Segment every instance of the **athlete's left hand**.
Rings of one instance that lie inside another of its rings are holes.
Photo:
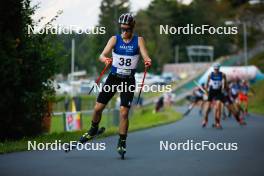
[[[110,58],[105,57],[104,59],[104,63],[107,65],[111,65],[112,63],[112,59]]]
[[[149,68],[151,65],[151,60],[149,59],[147,60],[145,60],[144,63],[146,68]]]

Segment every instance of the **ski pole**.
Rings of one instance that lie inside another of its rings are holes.
[[[99,84],[100,80],[106,71],[108,67],[110,64],[109,64],[107,65],[106,65],[102,71],[99,76],[96,80],[95,82],[97,86]],[[93,86],[89,92],[88,95],[91,93],[94,87],[94,84]]]
[[[139,95],[137,101],[137,105],[139,103],[140,97],[142,91],[142,87],[143,88],[146,75],[147,71],[147,67],[145,67],[143,79],[142,81],[140,90]]]

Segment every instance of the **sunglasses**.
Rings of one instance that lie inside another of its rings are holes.
[[[122,33],[127,32],[132,32],[134,30],[131,28],[122,28],[121,26],[121,31]]]

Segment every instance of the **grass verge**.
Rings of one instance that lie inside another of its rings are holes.
[[[130,123],[129,132],[153,127],[170,123],[174,122],[181,119],[182,118],[181,114],[175,111],[175,108],[171,107],[166,107],[163,111],[153,115],[152,111],[154,107],[153,106],[150,106],[146,107],[134,110],[133,113],[130,118]],[[36,143],[46,143],[55,142],[55,140],[61,140],[62,144],[63,143],[76,140],[86,131],[82,130],[84,131],[68,132],[54,132],[50,134],[43,135],[32,138],[24,138],[20,140],[16,141],[5,141],[4,143],[0,143],[0,152],[1,154],[5,153],[21,151],[26,151],[28,146],[28,141],[36,141]],[[107,128],[105,133],[101,136],[104,137],[114,135],[118,133],[118,127],[112,127],[114,126]],[[88,125],[88,121],[87,119],[87,123]],[[56,129],[56,127],[53,128]]]
[[[264,80],[262,81],[260,81],[255,84],[252,88],[254,89],[255,93],[255,95],[251,97],[250,96],[249,103],[249,111],[255,113],[259,114],[264,115],[264,96],[263,92],[264,88]]]
[[[249,60],[249,64],[252,65],[258,66],[257,67],[261,70],[259,71],[264,72],[264,52],[262,52],[258,54],[251,59]]]

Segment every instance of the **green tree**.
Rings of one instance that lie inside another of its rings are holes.
[[[239,20],[247,23],[248,29],[248,41],[249,47],[253,47],[255,43],[263,38],[263,27],[262,23],[263,9],[263,5],[259,4],[255,5],[250,5],[247,0],[242,0],[238,1],[234,0],[193,0],[191,4],[186,5],[174,0],[153,0],[146,9],[139,10],[135,15],[136,21],[135,33],[144,37],[146,42],[149,53],[153,61],[152,72],[161,72],[164,64],[174,62],[174,49],[177,44],[180,48],[180,62],[189,62],[186,50],[186,46],[193,45],[210,45],[214,46],[214,53],[215,58],[233,53],[243,48],[243,33],[241,25],[239,27],[239,35],[212,35],[208,34],[198,35],[195,34],[191,35],[159,35],[159,25],[166,25],[178,27],[183,27],[189,24],[194,24],[194,26],[200,26],[205,24],[216,27],[221,26],[225,26],[225,21],[230,20]],[[86,69],[88,73],[93,74],[101,70],[104,65],[98,62],[98,58],[109,38],[119,32],[119,26],[117,22],[119,15],[130,10],[128,0],[102,0],[100,10],[99,22],[98,26],[102,26],[106,27],[106,34],[102,35],[75,35],[76,41],[76,64],[79,69]],[[63,41],[67,58],[62,64],[61,68],[65,74],[70,71],[70,41],[72,36],[64,36]],[[139,64],[139,71],[143,71],[143,64]]]
[[[31,136],[41,134],[43,130],[42,121],[48,111],[47,106],[48,102],[54,93],[54,88],[51,81],[54,74],[55,74],[57,67],[55,58],[57,54],[57,49],[54,42],[52,42],[52,37],[39,35],[28,34],[27,28],[28,24],[33,26],[33,22],[31,16],[34,12],[34,8],[30,8],[30,0],[12,0],[7,3],[1,2],[0,16],[1,20],[0,27],[0,56],[1,60],[0,69],[1,90],[0,94],[1,98],[0,103],[0,108],[2,117],[0,123],[0,140],[2,141],[6,139],[17,139],[26,136]]]

